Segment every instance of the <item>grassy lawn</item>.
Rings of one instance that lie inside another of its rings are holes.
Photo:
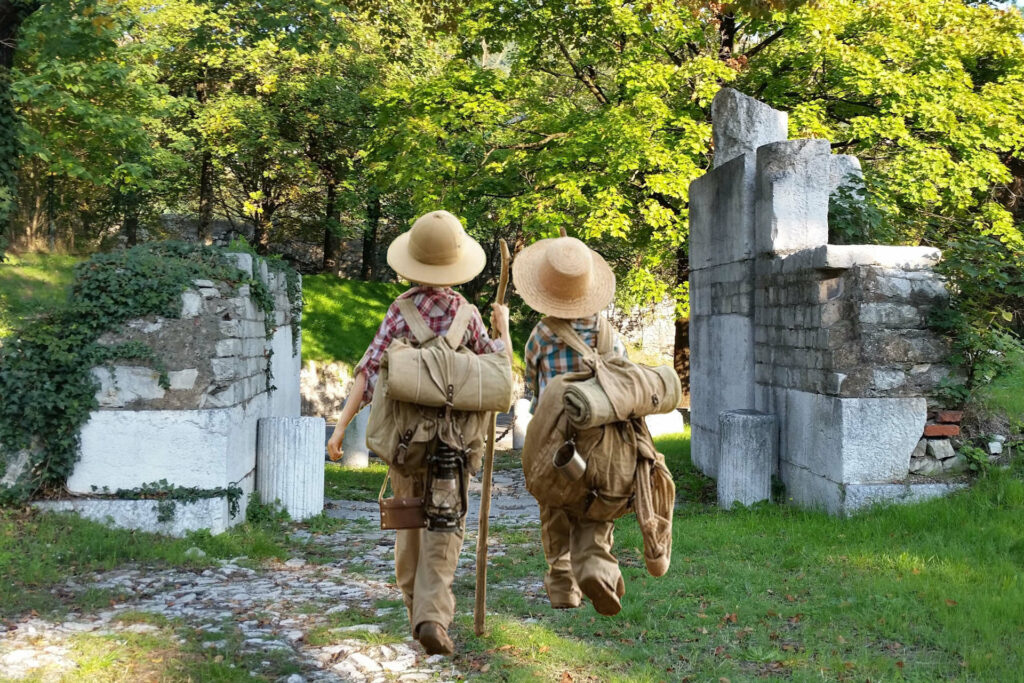
[[[391,302],[404,288],[397,284],[346,280],[330,275],[312,275],[303,278],[303,294],[305,305],[303,316],[303,359],[327,362],[340,361],[354,365],[359,360],[375,334]]]
[[[1011,370],[980,391],[977,397],[980,403],[986,410],[998,415],[1004,415],[1012,426],[1013,422],[1024,424],[1024,354],[1017,354],[1012,360]]]
[[[72,278],[72,268],[82,258],[66,255],[29,253],[22,255],[7,255],[6,260],[0,264],[0,336],[8,334],[15,320],[60,306],[64,303]]]
[[[589,607],[564,613],[527,600],[518,589],[491,589],[497,611],[486,639],[464,635],[486,680],[557,680],[566,672],[575,680],[750,680],[767,676],[807,680],[1018,680],[1024,660],[1024,475],[1019,458],[1016,473],[997,472],[957,496],[916,505],[878,509],[848,520],[771,504],[729,513],[698,502],[683,502],[674,521],[673,567],[665,578],[653,579],[642,569],[642,541],[633,517],[617,523],[616,546],[628,585],[622,611],[616,618],[600,617]],[[545,565],[536,551],[540,536],[536,532],[494,563],[495,582],[519,576],[539,577]],[[699,476],[686,466],[688,443],[679,439],[659,442],[684,490],[700,495]],[[471,619],[460,621],[461,633],[472,634]]]

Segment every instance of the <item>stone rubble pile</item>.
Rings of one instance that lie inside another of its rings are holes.
[[[918,443],[911,456],[909,473],[924,476],[936,476],[944,473],[957,474],[968,470],[967,457],[957,453],[951,439],[960,435],[960,423],[963,418],[963,411],[941,410],[930,414],[928,422],[924,429],[924,436]]]

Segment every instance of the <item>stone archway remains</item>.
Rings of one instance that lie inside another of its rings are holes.
[[[949,300],[941,277],[931,269],[942,256],[936,248],[828,244],[829,196],[861,171],[856,157],[832,154],[828,139],[787,140],[787,115],[727,87],[713,101],[714,168],[690,185],[690,299],[692,458],[698,469],[717,478],[720,463],[719,418],[724,411],[752,409],[777,416],[778,442],[762,446],[777,449],[773,470],[785,485],[787,500],[841,515],[884,500],[915,500],[948,492],[949,483],[908,483],[909,458],[922,437],[928,410],[926,396],[949,371],[947,344],[925,325],[929,312]]]

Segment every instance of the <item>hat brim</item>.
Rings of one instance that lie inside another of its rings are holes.
[[[481,245],[467,235],[461,246],[459,257],[454,263],[443,265],[430,265],[417,260],[410,255],[409,250],[410,230],[399,235],[390,245],[387,254],[387,262],[391,268],[403,278],[421,284],[431,286],[449,286],[462,284],[471,280],[482,271],[486,263],[486,255]]]
[[[531,308],[546,315],[570,319],[590,316],[604,309],[612,302],[615,293],[616,279],[614,273],[602,256],[592,249],[589,250],[593,261],[590,285],[581,297],[574,299],[569,299],[557,292],[548,291],[540,286],[539,271],[545,258],[547,248],[555,238],[538,241],[519,252],[513,260],[512,267],[513,280],[516,291]]]

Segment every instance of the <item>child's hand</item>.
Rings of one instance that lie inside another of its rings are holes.
[[[492,305],[491,322],[491,326],[496,335],[500,337],[508,334],[509,316],[509,310],[507,306],[495,303]]]
[[[327,452],[331,461],[337,461],[341,459],[342,455],[342,446],[345,429],[335,430],[335,431],[327,442]]]

